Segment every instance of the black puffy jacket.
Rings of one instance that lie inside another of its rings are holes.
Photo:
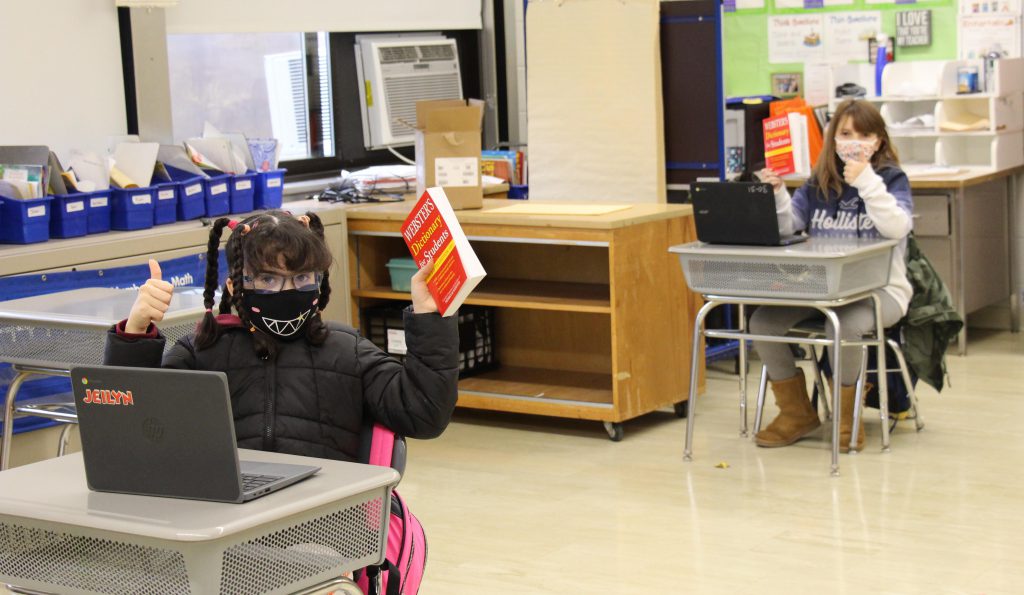
[[[275,359],[259,359],[249,333],[237,324],[225,329],[219,340],[209,348],[197,352],[192,334],[180,340],[163,356],[165,341],[163,336],[132,338],[119,334],[116,325],[107,335],[105,363],[113,365],[221,371],[227,374],[238,447],[324,458],[353,461],[358,459],[360,434],[367,421],[380,423],[399,434],[413,438],[433,438],[444,432],[456,405],[458,370],[458,335],[455,317],[444,318],[437,314],[414,314],[407,309],[404,318],[408,354],[403,365],[347,326],[329,323],[330,334],[322,346],[312,346],[303,339],[281,344]]]

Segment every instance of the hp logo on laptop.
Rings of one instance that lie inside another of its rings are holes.
[[[148,441],[155,443],[161,442],[164,434],[164,427],[156,418],[146,418],[142,424],[143,434]]]

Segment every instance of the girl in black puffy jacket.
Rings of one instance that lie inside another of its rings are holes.
[[[283,211],[268,211],[237,222],[224,218],[216,219],[210,234],[205,292],[206,313],[195,334],[183,338],[164,355],[165,340],[153,323],[161,320],[170,303],[173,287],[162,279],[158,263],[150,260],[151,278],[142,287],[127,319],[116,325],[108,334],[105,357],[106,364],[222,371],[228,376],[238,447],[349,461],[358,460],[361,431],[375,421],[408,438],[432,438],[441,434],[450,420],[456,401],[459,358],[456,317],[441,318],[425,284],[432,264],[419,270],[412,280],[412,306],[403,313],[408,353],[403,365],[347,326],[322,321],[320,314],[330,297],[329,268],[333,260],[326,246],[322,223],[314,213],[296,218]],[[225,248],[229,270],[217,316],[212,311],[218,280],[218,246],[225,226],[232,231]]]

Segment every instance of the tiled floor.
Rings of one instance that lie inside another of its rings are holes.
[[[739,437],[734,376],[712,370],[697,425],[694,462],[681,461],[685,423],[666,410],[626,424],[625,440],[612,444],[598,423],[460,411],[442,439],[412,443],[407,476],[400,489],[427,529],[431,556],[422,594],[543,593],[1024,593],[1024,446],[1020,424],[1024,414],[1024,334],[972,332],[969,357],[949,357],[952,386],[940,394],[927,387],[920,390],[926,429],[918,435],[907,421],[894,432],[891,453],[880,453],[878,417],[868,420],[868,450],[855,456],[841,456],[841,477],[828,476],[828,444],[821,434],[787,448],[766,451]]]

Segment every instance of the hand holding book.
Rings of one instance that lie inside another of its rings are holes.
[[[415,273],[411,280],[411,289],[413,306],[413,310],[416,314],[437,312],[438,308],[427,284],[427,280],[434,268],[434,260],[431,259]]]
[[[419,312],[421,308],[432,308],[444,316],[452,316],[486,274],[460,225],[442,188],[433,186],[423,193],[401,226],[401,233],[417,265],[421,267],[413,280],[414,311]],[[417,300],[417,296],[423,297],[421,282],[425,283],[432,302],[422,299]]]

